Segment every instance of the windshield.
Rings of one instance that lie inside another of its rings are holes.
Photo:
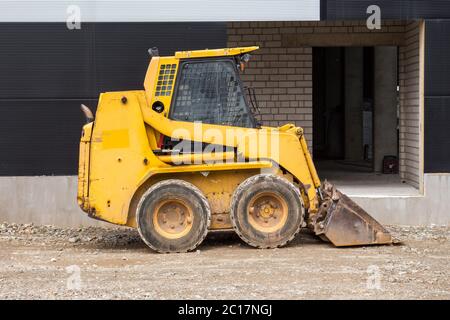
[[[229,59],[220,59],[222,60],[187,61],[182,63],[179,74],[177,84],[174,100],[171,107],[170,117],[175,120],[186,121],[190,122],[199,121],[203,123],[234,126],[252,128],[256,127],[256,122],[247,103],[241,84],[236,66],[233,60]]]

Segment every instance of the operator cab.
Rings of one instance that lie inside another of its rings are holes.
[[[224,49],[185,51],[176,52],[174,56],[160,57],[156,47],[148,50],[152,58],[144,85],[153,110],[171,119],[179,121],[194,122],[248,128],[259,128],[260,125],[255,116],[259,111],[254,90],[243,86],[239,73],[244,71],[246,65],[250,59],[250,53],[259,47],[245,47]]]
[[[205,50],[184,51],[176,52],[174,56],[160,57],[156,47],[148,50],[152,58],[144,84],[149,102],[153,111],[160,113],[172,120],[198,123],[247,128],[260,128],[261,126],[255,116],[259,111],[254,88],[244,87],[240,77],[240,72],[244,72],[246,64],[250,61],[250,53],[259,47],[251,47]],[[158,136],[158,149],[162,152],[175,152],[174,147],[179,141],[170,137]]]

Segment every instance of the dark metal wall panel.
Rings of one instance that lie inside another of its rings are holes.
[[[426,173],[439,172],[450,172],[450,97],[432,97],[428,98],[425,98],[425,117],[424,121],[425,129],[425,135],[424,139],[425,149],[425,157],[424,168]]]
[[[426,74],[425,79],[425,96],[450,96],[450,20],[426,20],[425,29],[425,70]]]
[[[226,34],[225,23],[191,23],[187,24],[177,23],[160,23],[156,24],[140,23],[128,23],[124,24],[110,23],[95,24],[95,74],[97,86],[97,92],[121,90],[130,90],[142,87],[149,60],[148,49],[155,46],[159,48],[160,55],[172,55],[175,51],[211,48],[221,48],[226,46]]]
[[[0,161],[0,175],[4,176],[17,175],[55,175],[76,174],[78,154],[78,146],[81,130],[84,120],[79,108],[80,103],[85,103],[89,105],[96,105],[96,101],[87,99],[71,100],[59,100],[0,100],[0,148],[1,152]]]
[[[81,97],[94,96],[94,77],[92,77],[93,56],[92,37],[92,29],[90,25],[83,25],[83,29],[74,31],[68,30],[65,24],[51,23],[36,24],[22,23],[0,23],[0,98],[44,98]]]
[[[0,23],[0,175],[72,175],[77,173],[78,147],[79,137],[84,119],[79,109],[80,102],[95,108],[99,92],[136,89],[142,89],[144,77],[149,61],[148,48],[158,46],[162,55],[169,55],[178,50],[226,47],[226,23],[82,23],[82,30],[68,30],[64,23]]]
[[[450,172],[450,58],[450,20],[425,20],[425,85],[424,89],[425,93],[424,110],[424,147],[425,151],[424,160],[424,170],[429,173],[434,172]]]
[[[322,4],[321,8],[327,11],[325,13],[321,12],[321,19],[326,20],[366,19],[368,15],[366,11],[369,5],[378,5],[381,10],[381,19],[398,19],[441,18],[450,18],[450,1],[446,0],[382,0],[378,1],[368,0],[321,0]]]
[[[215,48],[226,46],[226,31],[224,23],[134,23],[83,23],[81,30],[69,30],[63,23],[0,23],[0,98],[67,98],[96,97],[99,91],[135,89],[142,87],[142,83],[148,63],[149,56],[146,49],[158,45],[162,54],[172,54],[177,50]]]

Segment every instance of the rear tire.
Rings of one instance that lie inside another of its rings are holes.
[[[137,226],[140,236],[147,245],[154,250],[161,253],[178,252],[185,252],[193,250],[203,241],[207,234],[211,219],[211,213],[209,205],[206,198],[198,188],[187,182],[175,179],[170,179],[157,183],[147,190],[141,199],[137,207]]]
[[[299,190],[292,183],[281,177],[270,174],[260,174],[251,177],[242,182],[233,194],[231,205],[231,221],[234,229],[241,239],[251,246],[259,248],[272,248],[284,246],[296,236],[302,226],[304,215],[304,209],[301,196]]]

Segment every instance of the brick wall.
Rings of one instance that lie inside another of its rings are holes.
[[[229,23],[228,30],[228,47],[258,45],[261,49],[253,54],[248,68],[242,76],[243,82],[255,88],[261,110],[260,120],[266,125],[277,126],[290,122],[303,127],[309,146],[312,146],[312,47],[282,48],[281,34],[287,32],[296,32],[295,23],[283,22],[239,22],[237,23]]]
[[[399,54],[399,73],[400,95],[399,143],[400,173],[402,178],[418,188],[421,180],[421,168],[420,164],[421,154],[420,146],[421,142],[420,125],[421,120],[420,99],[420,61],[419,22],[411,22],[406,25],[405,34],[405,45],[400,47]]]

